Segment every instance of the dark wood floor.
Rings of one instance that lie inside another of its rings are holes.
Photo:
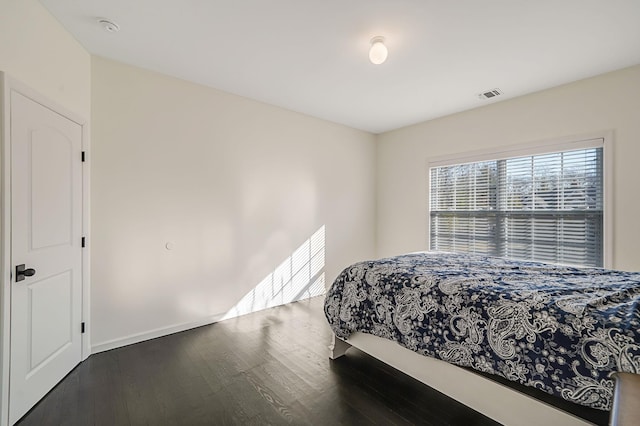
[[[355,349],[351,349],[346,356],[334,361],[329,361],[327,348],[331,333],[322,312],[322,298],[317,298],[283,306],[91,356],[74,370],[18,423],[22,425],[261,425],[269,424],[358,425],[364,424],[397,425],[415,424],[428,425],[495,425],[493,421]]]

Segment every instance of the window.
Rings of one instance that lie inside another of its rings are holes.
[[[477,253],[510,258],[586,266],[604,266],[604,230],[603,139],[584,141],[576,148],[574,142],[569,149],[553,152],[539,152],[549,148],[530,149],[536,153],[509,157],[507,152],[504,158],[472,162],[453,159],[430,164],[430,250]]]

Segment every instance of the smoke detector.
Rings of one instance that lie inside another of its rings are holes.
[[[490,90],[479,94],[478,97],[481,99],[490,99],[501,95],[502,93],[499,89],[495,88],[497,89]]]
[[[97,21],[105,31],[111,33],[115,33],[119,31],[120,29],[119,25],[112,21],[107,19],[101,18]]]

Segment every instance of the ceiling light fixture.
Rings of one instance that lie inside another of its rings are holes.
[[[107,19],[101,18],[97,20],[100,25],[101,25],[104,30],[110,33],[114,33],[119,31],[120,29],[119,25],[118,25],[114,22]]]
[[[369,52],[369,58],[372,63],[378,65],[383,63],[386,61],[388,54],[387,48],[384,43],[384,37],[380,36],[376,36],[371,39],[371,46]]]

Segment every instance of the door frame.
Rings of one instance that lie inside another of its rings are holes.
[[[10,314],[11,302],[11,273],[12,269],[11,250],[11,176],[10,109],[10,94],[14,91],[23,95],[80,125],[82,129],[82,149],[85,153],[85,161],[82,165],[82,231],[87,243],[82,253],[82,312],[81,319],[86,324],[85,333],[81,335],[81,362],[91,354],[90,337],[90,241],[90,152],[89,125],[88,121],[56,103],[48,99],[29,87],[13,79],[0,70],[0,265],[0,401],[0,426],[9,425],[9,401],[10,343],[11,318]]]

